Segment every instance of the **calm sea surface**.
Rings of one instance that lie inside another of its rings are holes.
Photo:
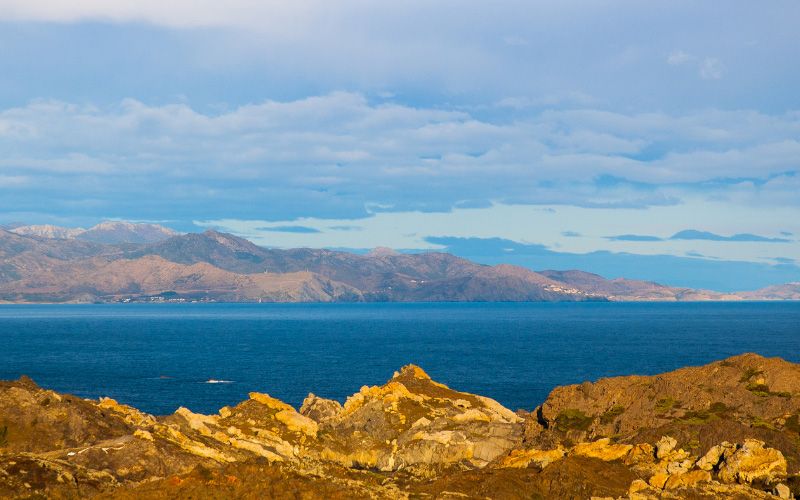
[[[248,391],[264,391],[297,407],[308,392],[342,400],[364,385],[383,384],[402,364],[418,363],[435,379],[454,388],[493,397],[512,409],[531,409],[543,401],[554,386],[625,374],[652,374],[750,351],[800,362],[800,303],[704,303],[656,304],[588,303],[584,304],[380,304],[292,305],[251,304],[77,305],[0,306],[0,379],[12,379],[26,373],[42,386],[87,397],[109,396],[151,413],[167,414],[182,405],[199,412],[215,412],[219,407],[246,399]],[[207,383],[211,379],[230,383]]]

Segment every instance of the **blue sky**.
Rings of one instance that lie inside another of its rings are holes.
[[[702,284],[680,262],[716,270],[752,265],[764,270],[761,279],[741,277],[741,288],[796,279],[800,257],[800,64],[800,3],[706,2],[562,1],[430,2],[186,0],[125,2],[110,0],[0,0],[0,220],[83,226],[105,219],[154,220],[184,231],[213,227],[232,231],[269,246],[375,247],[468,251],[461,245],[443,245],[441,237],[483,240],[490,249],[496,237],[520,245],[538,245],[567,257],[557,263],[615,275],[628,274],[691,286]],[[592,252],[609,252],[611,265],[582,258]],[[627,254],[651,257],[635,269],[627,265]],[[540,257],[525,264],[538,269],[549,261]],[[718,288],[737,287],[732,274]]]

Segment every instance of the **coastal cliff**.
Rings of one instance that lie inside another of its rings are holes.
[[[0,383],[0,497],[19,498],[423,498],[789,498],[800,493],[800,366],[780,359],[745,354],[699,367],[690,367],[655,376],[626,376],[555,388],[544,403],[530,411],[512,411],[486,397],[457,391],[432,380],[421,368],[409,364],[382,386],[365,387],[342,403],[310,394],[298,410],[264,393],[250,393],[248,400],[206,416],[182,407],[169,416],[152,416],[108,398],[88,400],[43,389],[27,378]]]

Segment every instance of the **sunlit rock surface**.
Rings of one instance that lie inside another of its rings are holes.
[[[710,364],[650,377],[619,377],[555,389],[540,407],[516,413],[488,398],[455,390],[434,381],[417,365],[402,367],[385,385],[363,388],[342,403],[309,393],[299,411],[265,393],[251,392],[248,400],[206,416],[181,407],[169,416],[152,416],[108,398],[87,400],[43,389],[27,378],[0,383],[0,497],[7,498],[535,498],[792,498],[800,493],[800,365],[748,354]]]

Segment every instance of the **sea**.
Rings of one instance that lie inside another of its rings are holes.
[[[659,373],[688,365],[699,365],[749,351],[800,363],[800,302],[762,303],[518,303],[206,304],[22,305],[0,305],[0,379],[14,379],[26,374],[41,386],[87,398],[107,396],[153,414],[167,414],[182,406],[206,414],[246,399],[251,391],[265,392],[298,408],[309,392],[342,401],[365,385],[381,385],[405,364],[418,364],[434,379],[453,388],[494,398],[508,408],[531,410],[543,402],[554,387],[618,375]]]

